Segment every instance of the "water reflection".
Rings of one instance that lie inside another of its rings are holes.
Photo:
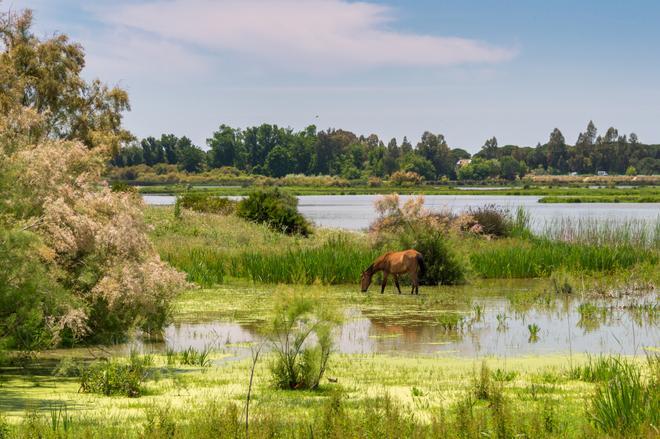
[[[641,354],[643,347],[657,347],[660,341],[658,322],[657,292],[649,292],[643,297],[598,301],[538,293],[473,297],[463,303],[425,308],[430,301],[422,298],[410,306],[380,307],[368,302],[344,307],[345,320],[335,335],[336,351],[346,354],[365,353],[456,355],[474,357],[495,355],[500,356],[534,355],[555,353],[628,354]],[[206,322],[173,324],[166,329],[163,343],[146,345],[138,341],[131,345],[148,351],[181,350],[189,348],[218,350],[240,357],[249,355],[251,343],[262,341],[259,330],[265,323],[253,322],[244,324],[222,319]],[[533,335],[531,327],[538,327],[538,332]]]

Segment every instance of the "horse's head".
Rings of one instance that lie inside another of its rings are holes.
[[[360,285],[361,283],[361,291],[363,292],[367,292],[372,280],[373,273],[369,267],[368,269],[363,272],[362,272]]]

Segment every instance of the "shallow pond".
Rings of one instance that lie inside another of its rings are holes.
[[[541,230],[548,224],[561,219],[578,220],[594,220],[621,223],[627,221],[642,221],[651,223],[657,220],[660,214],[660,203],[590,203],[586,204],[564,203],[538,203],[539,196],[462,195],[426,195],[425,206],[432,211],[443,211],[462,212],[471,207],[483,206],[492,204],[515,211],[518,207],[523,207],[532,217],[532,228],[537,231]],[[321,195],[319,196],[298,196],[300,212],[316,224],[323,227],[340,228],[355,230],[365,229],[376,217],[374,202],[380,195]],[[171,195],[144,194],[143,198],[148,205],[172,205],[176,198]],[[410,196],[400,196],[404,202]]]
[[[383,295],[374,290],[367,294],[356,293],[350,286],[310,287],[325,306],[335,307],[345,318],[335,334],[336,352],[343,353],[430,354],[475,357],[495,355],[500,357],[562,353],[621,354],[640,354],[660,348],[660,309],[657,304],[657,291],[634,292],[629,296],[613,299],[586,298],[552,292],[547,281],[535,280],[483,281],[471,286],[423,288],[419,296],[393,294],[392,287]],[[179,304],[176,322],[166,329],[163,343],[146,343],[135,341],[123,349],[138,348],[145,351],[183,350],[189,348],[219,350],[240,357],[248,355],[251,343],[260,341],[277,290],[289,287],[266,287],[228,286],[215,289],[188,293]],[[530,325],[539,327],[537,335],[531,334]],[[290,287],[292,291],[305,291],[304,287]]]

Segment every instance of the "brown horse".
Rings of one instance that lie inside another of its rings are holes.
[[[401,293],[398,276],[407,273],[411,276],[412,286],[411,294],[419,293],[419,276],[423,273],[425,268],[423,258],[421,254],[415,250],[410,249],[404,251],[387,253],[379,257],[362,273],[361,282],[361,288],[362,292],[366,292],[371,283],[373,275],[380,270],[384,272],[381,288],[381,294],[383,293],[386,285],[389,274],[393,274],[395,285],[400,295]]]

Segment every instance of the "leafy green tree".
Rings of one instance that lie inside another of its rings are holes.
[[[403,158],[401,166],[401,171],[408,172],[413,172],[420,175],[427,180],[434,180],[436,177],[436,171],[433,163],[417,154],[411,152],[406,155]]]
[[[555,128],[551,134],[547,147],[546,153],[547,159],[547,166],[555,169],[561,172],[566,172],[568,169],[568,151],[564,136],[559,129]]]
[[[23,107],[34,111],[44,119],[40,127],[48,137],[68,140],[77,139],[90,148],[103,146],[116,153],[121,145],[132,139],[132,135],[121,126],[122,113],[130,108],[127,92],[119,88],[109,88],[97,80],[87,82],[80,75],[84,66],[84,49],[78,44],[70,42],[66,35],[58,34],[46,40],[40,40],[31,31],[33,14],[30,10],[19,13],[4,13],[0,15],[0,40],[3,51],[2,69],[0,73],[0,112],[5,115],[19,104]]]
[[[178,159],[177,158],[179,170],[180,169],[190,173],[194,173],[202,171],[206,156],[205,152],[199,148],[191,144],[180,149],[177,153]]]
[[[401,151],[397,144],[396,138],[392,138],[388,144],[387,148],[383,162],[384,173],[388,176],[399,169],[399,160],[401,156]]]
[[[518,177],[524,174],[523,169],[520,162],[519,162],[510,156],[504,156],[499,160],[501,169],[500,174],[502,178],[510,180],[514,180]]]
[[[269,153],[266,159],[265,167],[269,175],[276,177],[282,177],[292,172],[294,168],[294,165],[292,157],[289,151],[283,145],[276,145]]]
[[[211,168],[219,168],[225,166],[232,166],[241,169],[245,169],[246,154],[243,146],[240,129],[235,129],[223,124],[222,123],[217,131],[213,132],[212,137],[207,139],[207,144],[210,148],[208,152],[208,163]]]
[[[455,163],[453,163],[449,148],[442,134],[434,134],[427,131],[423,134],[421,139],[417,146],[416,151],[417,153],[431,162],[434,166],[436,175],[434,179],[438,177],[450,175],[454,168]]]
[[[486,140],[481,150],[477,155],[484,159],[495,159],[499,157],[498,152],[498,143],[496,137],[491,138]]]

